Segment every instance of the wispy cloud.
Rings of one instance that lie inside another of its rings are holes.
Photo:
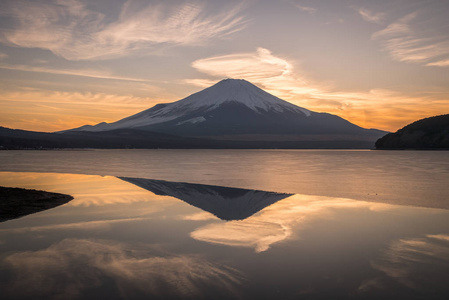
[[[447,63],[449,56],[449,33],[446,28],[434,24],[437,20],[433,20],[431,16],[422,12],[416,11],[405,16],[392,23],[382,30],[376,32],[372,35],[372,39],[380,42],[385,51],[389,53],[392,58],[398,61],[424,64],[427,66],[441,66],[439,67],[449,66]]]
[[[143,5],[131,0],[124,4],[117,20],[111,22],[103,13],[91,10],[80,0],[54,0],[43,3],[27,0],[7,1],[1,6],[3,14],[15,19],[15,27],[1,30],[0,41],[11,46],[48,49],[54,53],[69,60],[84,60],[117,58],[132,53],[149,54],[157,52],[161,46],[179,45],[188,46],[203,45],[212,39],[225,37],[244,28],[246,23],[244,19],[240,14],[243,6],[239,5],[225,9],[218,13],[208,13],[206,6],[192,2],[184,2],[176,4],[147,4]]]
[[[281,98],[308,109],[336,114],[363,127],[384,129],[394,131],[415,120],[437,114],[448,109],[447,103],[441,100],[444,95],[423,92],[421,95],[407,95],[387,89],[373,89],[365,91],[356,91],[338,90],[331,84],[325,84],[314,81],[305,72],[294,67],[294,63],[285,58],[275,56],[269,49],[258,48],[256,52],[241,53],[212,57],[193,61],[192,66],[199,71],[220,79],[191,79],[186,82],[204,87],[208,86],[222,78],[241,78],[252,82]]]
[[[315,86],[305,78],[295,73],[293,65],[286,59],[273,55],[272,52],[264,48],[258,48],[256,52],[243,53],[220,56],[202,59],[193,62],[192,65],[195,69],[213,76],[219,77],[240,78],[246,79],[254,83],[259,84],[270,90],[275,91],[278,96],[284,96],[290,99],[292,95],[307,94],[319,91],[319,87]],[[201,83],[201,81],[196,81],[196,83]]]
[[[430,63],[427,63],[426,66],[432,66],[445,67],[449,67],[449,59],[445,60],[443,60]]]
[[[382,23],[385,16],[385,14],[383,13],[374,13],[368,10],[363,8],[360,8],[357,10],[364,20],[368,22],[381,24]]]
[[[8,58],[8,55],[4,53],[1,53],[0,51],[0,61],[5,59]]]
[[[93,105],[97,104],[120,105],[136,105],[138,106],[145,105],[152,99],[145,97],[138,97],[130,95],[121,95],[101,93],[84,92],[65,92],[51,91],[40,89],[34,89],[30,88],[19,91],[2,93],[0,99],[22,102],[30,101],[34,99],[40,103],[43,99],[47,99],[41,103],[58,103],[65,102],[73,104],[89,104]]]
[[[300,4],[293,2],[293,5],[300,9],[302,11],[307,13],[312,14],[316,13],[317,9],[312,7],[300,5]]]
[[[130,77],[118,76],[114,75],[109,72],[105,71],[90,69],[57,69],[45,67],[39,67],[27,65],[10,65],[0,64],[0,69],[14,70],[18,71],[31,72],[43,73],[63,75],[77,76],[84,77],[101,79],[105,79],[125,81],[145,82],[149,80],[143,79]]]

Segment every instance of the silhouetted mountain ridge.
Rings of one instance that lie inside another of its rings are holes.
[[[408,125],[397,131],[397,132],[388,134],[381,138],[376,143],[376,149],[449,149],[449,114],[426,118],[419,120]]]
[[[231,149],[311,149],[315,148],[324,149],[367,149],[373,147],[373,142],[369,140],[360,140],[343,137],[332,140],[314,140],[313,137],[305,137],[312,139],[286,140],[272,140],[263,136],[250,140],[243,138],[239,140],[227,139],[220,140],[209,138],[197,138],[172,135],[136,129],[120,129],[108,131],[95,132],[77,131],[72,131],[61,133],[53,133],[37,132],[0,127],[0,149],[8,150],[21,149],[62,149],[71,148],[120,149]]]

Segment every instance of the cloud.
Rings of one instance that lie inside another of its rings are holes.
[[[0,51],[0,61],[5,59],[8,58],[8,55],[4,53],[1,53]]]
[[[320,87],[316,87],[303,77],[298,75],[293,72],[293,65],[287,60],[273,55],[271,51],[261,47],[255,52],[225,55],[197,60],[192,63],[192,66],[199,71],[217,77],[243,78],[254,83],[259,84],[270,90],[276,90],[278,96],[289,96],[296,94],[307,94],[319,91]],[[201,84],[201,80],[196,82]],[[196,81],[189,81],[194,83]]]
[[[449,67],[449,59],[445,60],[443,60],[430,63],[427,63],[426,66],[432,66],[445,67]]]
[[[382,23],[385,16],[385,14],[383,13],[373,13],[367,9],[361,8],[357,10],[364,20],[368,22],[380,24]]]
[[[205,260],[199,256],[191,255],[172,255],[165,253],[159,256],[150,246],[126,244],[103,240],[79,239],[66,239],[43,250],[15,253],[6,257],[3,262],[15,275],[15,281],[4,284],[2,290],[13,296],[31,296],[35,298],[58,299],[71,299],[78,298],[92,289],[106,288],[106,282],[112,282],[117,288],[122,298],[132,295],[156,296],[164,298],[171,298],[200,297],[205,287],[224,295],[233,295],[235,287],[242,283],[243,277],[240,272],[232,268]]]
[[[207,87],[223,78],[238,78],[245,79],[257,85],[271,93],[281,98],[311,110],[336,114],[360,126],[367,128],[375,128],[394,131],[415,120],[434,115],[440,114],[448,109],[445,91],[437,93],[431,91],[422,93],[418,95],[406,94],[386,89],[374,89],[362,91],[354,91],[338,90],[331,84],[323,84],[310,79],[306,72],[294,67],[295,63],[287,59],[274,55],[269,49],[259,48],[254,52],[239,53],[212,57],[197,60],[192,63],[192,67],[199,71],[218,79],[190,79],[185,82],[203,87]],[[381,35],[392,35],[396,32],[403,32],[407,30],[406,26],[394,26]]]
[[[405,16],[392,23],[382,30],[376,32],[372,35],[372,39],[379,42],[385,51],[389,53],[392,58],[397,61],[422,64],[426,66],[438,66],[443,67],[448,66],[447,62],[449,58],[449,33],[439,25],[438,17],[422,12],[416,11]]]
[[[18,91],[1,93],[0,100],[5,100],[23,102],[32,101],[33,99],[44,104],[53,103],[57,104],[58,103],[83,104],[88,104],[92,105],[101,104],[116,105],[120,106],[127,105],[141,108],[143,107],[147,107],[151,99],[146,97],[138,97],[130,95],[121,95],[101,93],[84,92],[65,92],[51,91],[40,89],[35,89],[31,88]]]
[[[316,13],[317,9],[312,7],[304,6],[301,5],[297,3],[293,3],[293,5],[300,9],[302,11],[307,13],[312,14]]]
[[[386,38],[391,37],[400,36],[410,34],[412,33],[412,31],[409,24],[412,20],[416,18],[418,12],[414,12],[407,15],[401,18],[397,21],[388,25],[385,29],[375,32],[372,36],[373,39],[381,38],[386,37]]]
[[[53,0],[42,3],[28,0],[19,0],[15,1],[6,1],[1,7],[3,14],[16,20],[14,28],[5,28],[1,30],[0,41],[10,46],[47,49],[57,55],[69,60],[83,60],[108,59],[120,57],[135,53],[147,55],[157,53],[163,47],[176,45],[181,46],[194,46],[203,45],[212,39],[223,38],[244,28],[246,23],[243,17],[239,15],[243,6],[238,4],[232,8],[222,8],[221,12],[213,14],[208,14],[207,7],[195,2],[185,2],[169,5],[165,3],[157,4],[140,3],[130,0],[123,5],[117,20],[111,21],[106,15],[101,12],[90,10],[85,3],[79,0]]]
[[[126,81],[145,82],[149,80],[144,79],[128,77],[118,76],[114,75],[109,72],[99,70],[87,69],[56,69],[44,67],[40,67],[25,65],[0,65],[0,69],[4,69],[11,70],[29,72],[44,73],[62,75],[78,76],[83,77],[102,79]]]

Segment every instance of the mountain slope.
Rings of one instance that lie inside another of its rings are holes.
[[[99,131],[110,130],[120,128],[128,128],[145,127],[150,125],[169,122],[181,118],[182,120],[175,123],[177,125],[188,124],[197,124],[206,121],[207,116],[202,116],[226,104],[239,104],[256,113],[275,111],[279,112],[288,111],[299,113],[305,116],[310,116],[310,111],[296,106],[286,101],[280,99],[268,93],[248,82],[244,80],[226,79],[214,85],[201,91],[176,102],[165,104],[158,104],[151,108],[131,116],[110,124],[104,122],[93,126],[84,126],[77,129],[88,131]],[[200,116],[186,119],[184,116],[195,114]]]
[[[377,149],[449,149],[449,114],[436,116],[419,120],[408,125],[397,131],[397,132],[388,134],[378,140],[375,145]]]
[[[337,116],[325,113],[316,113],[289,103],[266,92],[245,80],[227,79],[176,102],[165,104],[159,104],[151,108],[113,123],[101,123],[94,126],[83,126],[73,131],[104,131],[122,128],[132,128],[185,136],[221,137],[225,136],[258,135],[265,135],[264,140],[269,135],[319,135],[319,140],[326,139],[335,140],[335,135],[357,137],[363,137],[374,141],[386,133],[381,131],[361,128]]]

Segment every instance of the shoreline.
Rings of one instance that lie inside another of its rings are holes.
[[[0,222],[4,222],[10,220],[20,218],[27,215],[54,208],[67,203],[73,199],[73,196],[62,194],[30,189],[16,188],[6,187],[0,186]]]

